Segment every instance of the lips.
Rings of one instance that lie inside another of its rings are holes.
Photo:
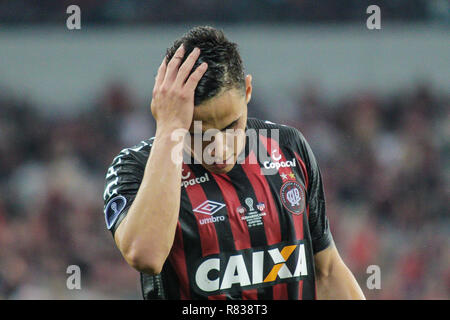
[[[233,157],[233,155],[231,156],[227,159],[224,161],[222,161],[219,163],[214,162],[212,165],[214,167],[218,169],[222,169],[226,167],[231,164],[230,161]]]
[[[221,164],[217,164],[215,162],[212,166],[218,169],[222,169],[226,167],[228,165],[225,163]]]

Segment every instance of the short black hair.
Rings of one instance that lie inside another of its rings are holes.
[[[239,53],[237,44],[229,41],[225,36],[222,30],[219,30],[210,26],[198,26],[185,33],[181,38],[177,39],[171,47],[167,49],[166,55],[168,62],[174,55],[176,51],[182,43],[185,49],[185,54],[181,63],[183,63],[192,50],[197,47],[201,50],[200,55],[191,71],[192,72],[203,62],[208,63],[208,68],[196,87],[194,101],[194,105],[197,106],[225,90],[234,88],[239,89],[245,94],[245,85],[243,64]]]

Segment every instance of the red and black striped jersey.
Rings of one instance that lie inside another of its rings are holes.
[[[297,129],[267,121],[249,118],[247,122],[247,144],[238,161],[231,171],[225,174],[214,174],[204,168],[201,164],[183,163],[182,170],[180,211],[173,246],[160,274],[154,276],[141,273],[141,282],[144,299],[312,299],[316,298],[315,285],[314,254],[328,247],[333,242],[325,209],[325,200],[320,169],[306,140]],[[104,194],[104,210],[107,226],[113,234],[128,211],[140,186],[147,160],[151,151],[153,139],[149,139],[132,148],[123,149],[114,159],[107,173]]]

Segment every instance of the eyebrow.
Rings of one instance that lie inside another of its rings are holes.
[[[234,126],[241,118],[241,116],[235,120],[228,125],[219,131],[225,131],[225,130],[230,128]]]
[[[231,128],[232,127],[240,120],[242,116],[240,116],[240,117],[233,121],[228,125],[222,129],[218,131],[224,131]],[[189,133],[194,134],[194,132],[190,131],[189,132]],[[206,132],[202,131],[202,135],[203,134]]]

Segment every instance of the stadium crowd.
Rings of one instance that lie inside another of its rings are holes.
[[[288,119],[275,120],[299,128],[310,142],[321,167],[327,196],[327,211],[335,241],[344,259],[357,278],[368,299],[450,299],[450,256],[448,203],[449,153],[449,96],[423,84],[418,85],[390,95],[355,92],[344,98],[326,100],[321,97],[319,87],[313,85],[300,87],[292,97],[298,107],[298,112]],[[119,82],[106,86],[89,108],[75,116],[65,117],[56,114],[51,117],[42,116],[31,100],[16,97],[2,90],[0,100],[0,299],[17,299],[140,298],[138,274],[122,259],[104,222],[102,196],[105,173],[113,157],[125,146],[131,146],[152,135],[155,126],[147,105],[139,103],[126,87]],[[66,285],[68,265],[78,265],[81,270],[81,290],[68,290]],[[366,283],[368,265],[379,265],[381,273],[381,289],[368,290]],[[264,114],[272,120],[264,107],[257,102],[250,102],[249,115]]]

